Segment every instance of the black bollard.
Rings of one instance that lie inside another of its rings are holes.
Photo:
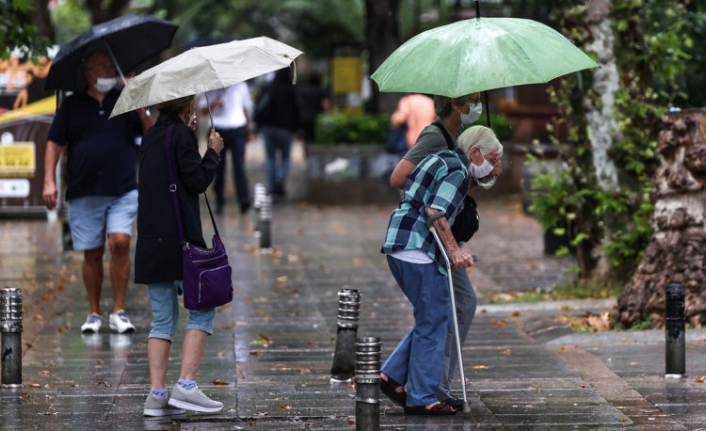
[[[351,380],[355,374],[355,349],[359,315],[360,303],[360,294],[357,289],[343,288],[338,293],[339,300],[338,307],[337,336],[336,344],[331,373],[331,381],[337,383]]]
[[[263,200],[267,194],[264,184],[260,183],[256,183],[254,187],[253,214],[255,226],[254,235],[258,239],[260,235],[260,212],[262,205]]]
[[[684,285],[680,283],[670,283],[666,289],[666,314],[665,318],[666,336],[666,378],[682,378],[685,374],[685,294]]]
[[[362,337],[357,339],[356,346],[356,431],[378,431],[380,428],[380,386],[381,342],[379,337]]]
[[[2,371],[0,383],[3,389],[7,389],[22,388],[22,290],[18,288],[4,288],[0,290],[0,327],[1,337],[0,346]]]
[[[268,194],[262,197],[260,212],[259,210],[258,226],[260,249],[264,252],[270,252],[272,248],[271,233],[272,209],[272,198]]]

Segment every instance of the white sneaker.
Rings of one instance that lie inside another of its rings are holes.
[[[95,313],[91,313],[87,318],[85,323],[81,327],[81,332],[85,334],[98,333],[100,328],[102,325],[102,317]]]
[[[184,414],[185,410],[168,405],[168,397],[161,397],[150,393],[147,398],[144,405],[144,416],[155,417],[159,417]]]
[[[223,409],[223,403],[211,399],[201,392],[197,386],[189,390],[183,388],[176,383],[171,392],[171,396],[168,402],[171,406],[198,412],[217,412]]]
[[[135,327],[131,322],[128,316],[123,309],[118,311],[118,312],[110,314],[110,328],[115,331],[119,333],[130,333],[135,332]]]

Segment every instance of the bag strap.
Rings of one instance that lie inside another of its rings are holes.
[[[182,221],[180,208],[178,200],[176,179],[173,153],[171,142],[171,135],[173,128],[173,124],[168,126],[166,133],[166,144],[167,160],[169,179],[169,191],[172,197],[177,223],[181,241],[185,243],[185,237]],[[212,223],[214,228],[214,232],[216,236],[220,236],[217,227],[206,193],[204,196]]]
[[[447,144],[448,149],[452,151],[455,149],[455,145],[445,126],[438,120],[436,120],[431,124],[437,127],[441,132],[444,137]]]

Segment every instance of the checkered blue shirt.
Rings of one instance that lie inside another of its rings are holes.
[[[397,251],[420,249],[436,262],[442,274],[446,275],[446,264],[442,255],[438,252],[436,243],[427,225],[427,217],[423,208],[429,207],[442,211],[451,226],[455,217],[462,208],[464,199],[468,189],[468,159],[459,148],[453,151],[447,150],[427,156],[411,173],[405,185],[403,199],[397,208],[392,212],[388,226],[384,245],[380,251],[385,254],[391,254]]]

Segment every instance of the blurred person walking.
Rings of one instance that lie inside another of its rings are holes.
[[[244,81],[223,89],[211,91],[204,97],[199,97],[198,106],[202,115],[206,115],[209,110],[209,102],[213,121],[212,127],[223,137],[225,144],[224,151],[230,152],[231,156],[235,190],[240,212],[242,214],[246,213],[252,204],[249,183],[245,167],[246,146],[248,142],[251,128],[250,116],[253,109],[253,104],[248,87]],[[213,185],[216,201],[215,213],[220,214],[224,211],[225,200],[224,194],[225,184],[226,158],[223,154]]]
[[[400,98],[395,111],[391,116],[391,127],[404,129],[405,146],[400,146],[398,150],[402,155],[414,145],[422,130],[434,121],[436,116],[432,97],[422,94],[410,94]]]
[[[301,121],[303,132],[303,141],[305,154],[308,154],[308,145],[315,141],[315,131],[316,119],[319,114],[330,110],[330,97],[328,92],[322,85],[322,78],[320,73],[313,71],[305,84],[298,87],[297,91],[300,101],[300,107]]]
[[[57,204],[56,166],[64,150],[68,150],[67,161],[68,188],[66,194],[69,221],[74,249],[83,251],[84,258],[82,270],[89,306],[89,315],[80,330],[84,333],[97,333],[102,325],[100,303],[103,278],[103,262],[106,234],[110,253],[110,279],[113,291],[113,310],[109,318],[110,328],[118,333],[133,332],[135,328],[124,310],[131,266],[129,253],[133,225],[136,215],[138,198],[136,174],[137,149],[135,139],[155,123],[143,108],[109,120],[110,114],[120,94],[116,88],[116,70],[110,56],[105,51],[97,50],[87,54],[82,61],[87,89],[67,98],[59,108],[49,131],[44,161],[45,171],[43,193],[43,200],[48,209],[54,209]]]
[[[266,152],[266,169],[269,191],[273,194],[282,196],[286,194],[285,187],[286,181],[290,168],[291,149],[296,133],[300,126],[300,109],[292,79],[290,68],[284,68],[277,71],[272,82],[263,89],[256,103],[254,119],[263,136]]]
[[[180,208],[185,241],[205,248],[200,217],[199,194],[204,193],[216,175],[224,141],[215,130],[211,130],[206,151],[202,157],[198,147],[198,140],[194,132],[196,104],[193,95],[158,104],[159,117],[156,125],[145,134],[139,158],[139,176],[138,237],[135,256],[135,283],[147,284],[153,317],[147,345],[151,388],[144,405],[144,416],[164,416],[184,413],[184,409],[200,412],[216,412],[222,409],[223,403],[212,400],[200,391],[195,381],[200,365],[207,337],[213,333],[215,309],[190,310],[183,342],[180,377],[169,395],[165,386],[171,346],[177,332],[180,309],[178,295],[182,287],[183,271],[180,233],[173,207],[171,192],[176,193]],[[170,188],[166,143],[169,138],[172,147],[176,189]]]

